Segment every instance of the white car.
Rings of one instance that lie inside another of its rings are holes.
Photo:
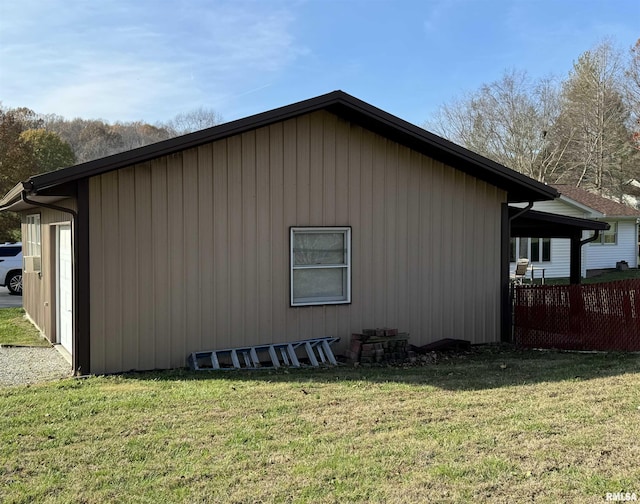
[[[7,287],[10,293],[16,295],[22,295],[22,270],[23,266],[22,255],[22,243],[6,243],[0,245],[0,286]]]

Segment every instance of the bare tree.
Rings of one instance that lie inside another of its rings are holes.
[[[223,122],[222,117],[214,110],[200,107],[187,112],[178,114],[166,123],[162,123],[158,126],[168,129],[172,132],[172,136],[177,136],[182,135],[207,128],[214,126]]]
[[[615,196],[621,196],[622,186],[629,178],[629,169],[633,162],[633,152],[630,133],[628,129],[629,111],[623,100],[622,69],[620,53],[614,49],[610,42],[606,41],[580,56],[563,86],[562,99],[562,110],[557,125],[562,135],[571,137],[562,162],[565,168],[564,181],[603,193]]]
[[[450,104],[441,107],[434,120],[427,123],[427,127],[449,139],[515,170],[542,181],[554,181],[566,144],[556,133],[555,122],[560,112],[560,106],[558,85],[550,78],[532,82],[525,72],[508,71],[499,80],[481,87],[478,91]]]
[[[640,151],[640,39],[638,39],[635,44],[629,51],[630,60],[625,73],[625,95],[631,115],[630,127],[632,131],[632,139],[634,147]]]
[[[70,120],[54,115],[40,116],[44,126],[49,131],[55,132],[63,140],[71,146],[79,163],[84,162],[140,147],[194,131],[215,125],[221,122],[220,116],[214,110],[200,108],[193,111],[179,114],[173,119],[165,123],[160,123],[153,125],[140,121],[130,122],[118,122],[111,124],[102,120],[89,120],[78,118]]]
[[[172,131],[165,127],[154,126],[140,121],[128,123],[121,123],[119,122],[112,126],[112,130],[120,136],[123,150],[129,150],[168,139],[175,136]]]
[[[165,127],[154,126],[140,121],[126,123],[118,122],[113,125],[101,120],[87,120],[78,118],[71,120],[67,120],[59,116],[44,116],[45,129],[56,133],[72,147],[78,162],[84,162],[140,147],[176,136],[172,131]]]

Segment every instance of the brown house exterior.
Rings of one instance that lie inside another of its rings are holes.
[[[460,337],[479,344],[501,340],[502,298],[508,278],[508,202],[547,200],[558,195],[553,189],[455,145],[337,90],[313,99],[153,145],[38,176],[18,185],[0,201],[0,208],[23,213],[23,236],[30,237],[40,225],[40,258],[25,261],[23,304],[29,317],[52,342],[67,341],[75,370],[85,374],[182,367],[189,352],[327,336],[343,338],[334,351],[344,351],[350,334],[366,327],[396,327],[410,333],[411,343],[419,345],[446,337]],[[348,263],[335,270],[299,273],[322,279],[324,291],[316,304],[292,307],[292,288],[313,292],[315,280],[303,286],[292,265],[292,241],[310,238],[304,228],[311,228],[324,238],[348,241]],[[73,301],[64,305],[64,244],[69,228],[72,232]],[[347,297],[330,297],[342,288],[349,290]],[[70,328],[61,323],[66,317],[73,322]]]

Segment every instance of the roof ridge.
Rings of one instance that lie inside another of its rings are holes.
[[[25,190],[31,194],[54,195],[55,188],[104,173],[139,164],[164,156],[169,155],[273,124],[323,110],[432,158],[449,166],[505,190],[510,202],[551,200],[559,194],[551,187],[439,136],[340,90],[336,90],[319,96],[170,139],[54,171],[32,176],[24,184]],[[6,208],[15,201],[0,197],[0,208]]]

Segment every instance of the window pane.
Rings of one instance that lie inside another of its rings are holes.
[[[28,215],[26,221],[27,223],[25,251],[27,256],[40,256],[41,239],[40,236],[40,216],[36,214],[34,215]]]
[[[542,261],[546,262],[550,262],[551,238],[545,238],[543,239],[542,240]]]
[[[529,239],[527,238],[520,238],[519,241],[519,251],[518,258],[529,258],[528,247],[529,243]]]
[[[611,244],[617,244],[617,222],[612,222],[614,223],[609,222],[610,226],[610,229],[605,231],[601,231],[599,235],[598,239],[590,243],[594,245]]]
[[[319,298],[329,298],[333,300],[346,300],[346,280],[347,268],[330,268],[328,269],[297,269],[293,271],[293,279],[294,289],[293,296],[295,302],[300,299]]]
[[[531,241],[531,261],[536,262],[540,261],[540,239],[538,238],[532,238]]]
[[[35,256],[39,256],[41,255],[40,250],[41,243],[40,230],[40,224],[39,215],[38,218],[34,221],[35,240],[34,249],[34,254]]]
[[[345,264],[345,234],[340,232],[336,233],[312,233],[296,232],[294,235],[294,265],[310,265],[319,264],[323,265],[332,264]]]
[[[617,223],[613,222],[614,223],[609,223],[610,225],[610,229],[602,232],[602,243],[609,244],[614,244],[616,243],[616,239]]]

